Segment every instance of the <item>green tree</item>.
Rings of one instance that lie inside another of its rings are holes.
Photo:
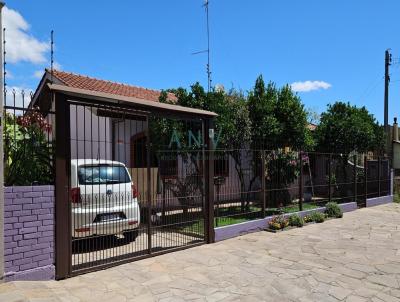
[[[312,148],[314,143],[310,130],[308,128],[307,113],[303,105],[299,96],[294,93],[289,85],[286,85],[281,88],[277,88],[275,84],[271,82],[266,85],[261,74],[256,80],[253,90],[249,92],[248,102],[251,124],[252,149],[261,149],[263,151],[253,154],[252,164],[253,170],[253,176],[249,184],[249,192],[260,173],[256,172],[261,170],[261,154],[264,152],[264,156],[266,160],[266,165],[262,181],[266,181],[268,187],[276,189],[270,198],[270,202],[276,205],[288,203],[288,197],[283,200],[282,196],[289,196],[287,189],[290,184],[294,181],[296,173],[285,173],[288,171],[295,171],[293,163],[293,158],[297,157],[297,153],[292,151],[288,152],[282,152],[283,148],[288,147],[293,150],[308,150]],[[263,150],[276,150],[274,151],[265,151]]]
[[[320,124],[318,126],[315,133],[317,142],[317,147],[318,151],[337,153],[341,153],[347,156],[352,152],[360,152],[375,151],[382,152],[385,144],[385,136],[383,128],[378,123],[373,115],[364,107],[359,108],[343,102],[337,102],[332,105],[329,103],[327,111],[321,114]]]
[[[385,138],[383,127],[379,125],[374,116],[364,107],[359,108],[343,102],[337,102],[332,105],[328,105],[327,111],[321,114],[320,123],[316,129],[315,135],[317,142],[317,150],[322,152],[337,153],[342,156],[335,155],[338,166],[334,163],[333,171],[337,170],[335,178],[341,178],[340,182],[348,180],[347,169],[350,152],[364,153],[368,151],[382,152],[384,148]]]
[[[215,137],[214,139],[216,151],[215,153],[216,157],[227,158],[232,157],[235,165],[235,169],[238,175],[243,193],[245,190],[245,184],[243,166],[243,148],[250,145],[251,133],[250,119],[246,99],[243,93],[238,91],[232,90],[227,93],[223,91],[214,91],[206,92],[199,83],[195,83],[189,90],[182,88],[171,90],[176,96],[177,100],[173,102],[168,99],[165,91],[160,95],[160,102],[171,103],[178,105],[212,111],[218,114],[215,120]],[[152,120],[150,128],[152,141],[152,144],[155,150],[175,150],[181,157],[185,161],[186,165],[192,172],[186,171],[186,178],[191,178],[194,174],[199,175],[200,168],[198,159],[201,153],[201,146],[190,144],[188,138],[189,130],[199,138],[196,134],[199,133],[201,140],[201,123],[189,123],[178,120],[159,118]],[[193,195],[193,192],[186,192],[185,190],[193,190],[193,187],[185,185],[185,179],[179,180],[177,180],[176,188],[171,188],[176,196]],[[179,140],[179,147],[176,143],[172,145],[169,142],[173,136]],[[200,187],[202,182],[197,181]]]
[[[261,74],[257,79],[254,88],[249,94],[248,103],[252,128],[252,144],[253,148],[259,148],[274,149],[288,147],[295,149],[302,149],[306,150],[312,147],[313,141],[308,126],[307,117],[307,113],[298,95],[293,92],[288,84],[279,89],[275,84],[271,82],[266,86]]]

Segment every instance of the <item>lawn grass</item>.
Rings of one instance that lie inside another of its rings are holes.
[[[267,216],[276,215],[282,213],[284,214],[298,212],[299,210],[299,205],[297,204],[292,204],[294,205],[289,205],[285,207],[279,208],[270,208],[266,209],[266,214]],[[319,207],[318,205],[310,203],[303,203],[303,211],[305,210],[309,210],[314,209]]]
[[[204,234],[204,223],[203,219],[198,221],[180,228],[180,231],[188,233]],[[222,217],[218,219],[218,227],[222,227],[224,226],[236,224],[244,222],[251,220],[251,219],[240,217]],[[215,218],[214,221],[214,227],[217,227],[217,218]]]
[[[393,201],[396,203],[400,203],[400,193],[396,193],[395,192]]]
[[[219,218],[218,219],[218,227],[221,227],[229,225],[237,224],[251,220],[252,219],[240,217],[221,217]],[[217,227],[217,218],[215,218],[214,221],[214,227]]]

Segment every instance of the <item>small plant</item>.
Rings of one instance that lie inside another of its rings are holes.
[[[268,224],[269,224],[270,229],[275,230],[279,230],[283,229],[289,225],[289,220],[282,215],[278,215],[280,216],[275,216],[270,220]]]
[[[328,217],[341,218],[343,217],[343,213],[341,209],[337,203],[335,202],[329,202],[326,204],[326,208],[325,213],[326,213]]]
[[[305,223],[309,223],[313,221],[312,217],[310,216],[312,215],[306,215],[303,220],[304,220]]]
[[[299,215],[295,214],[289,217],[289,225],[291,226],[302,227],[304,224],[304,220]]]
[[[325,215],[323,213],[319,212],[313,212],[310,216],[312,220],[313,221],[317,223],[321,223],[325,221]]]

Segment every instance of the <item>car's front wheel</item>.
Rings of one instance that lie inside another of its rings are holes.
[[[131,230],[133,231],[128,231],[123,234],[125,239],[130,242],[135,241],[138,236],[138,230]]]

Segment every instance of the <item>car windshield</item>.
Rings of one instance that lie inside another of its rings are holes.
[[[94,166],[80,166],[78,169],[78,176],[79,184],[84,185],[108,184],[129,183],[130,179],[125,167],[121,166],[105,165],[98,165]]]

